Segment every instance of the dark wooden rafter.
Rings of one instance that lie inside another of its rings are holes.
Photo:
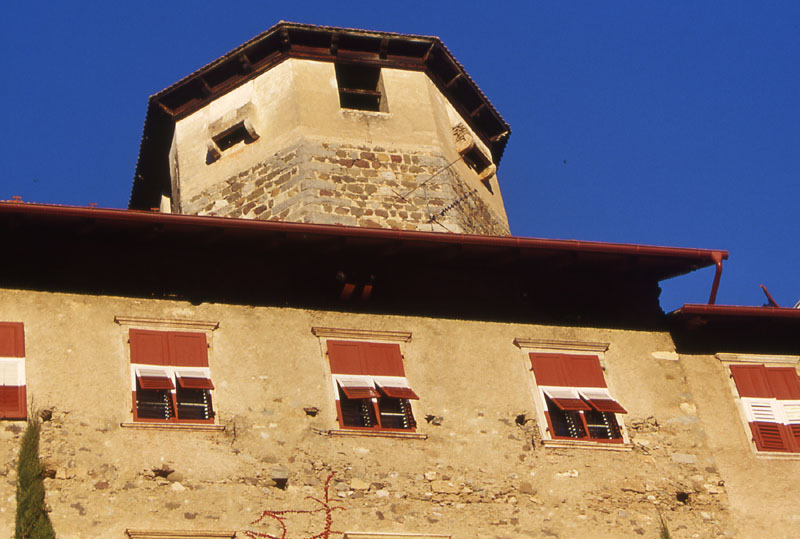
[[[243,72],[248,73],[252,72],[253,66],[245,52],[239,53],[238,59]]]
[[[339,39],[339,33],[334,33],[331,37],[331,43],[329,48],[330,54],[335,57],[338,53]]]
[[[200,91],[203,97],[208,97],[212,95],[213,91],[211,87],[202,75],[197,78],[200,84]]]
[[[387,58],[389,41],[388,38],[383,38],[380,42],[378,54],[379,58],[384,60]]]
[[[486,107],[485,103],[480,103],[477,108],[470,112],[470,116],[471,118],[475,118],[478,114],[480,114],[482,110]]]
[[[279,30],[280,42],[280,50],[285,52],[289,50],[291,46],[288,29],[284,27]]]
[[[430,43],[430,45],[424,54],[422,58],[423,62],[427,63],[431,57],[436,47],[436,43],[435,41]]]
[[[462,78],[463,74],[462,72],[459,72],[454,76],[447,82],[446,81],[445,88],[449,88],[453,86],[456,82]]]

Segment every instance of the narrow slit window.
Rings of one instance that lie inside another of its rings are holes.
[[[335,64],[337,84],[339,91],[340,107],[348,109],[382,112],[387,112],[386,100],[383,93],[380,68],[353,64]]]
[[[255,139],[245,125],[244,121],[236,124],[230,128],[213,137],[213,140],[221,152],[229,149],[240,142],[247,143],[253,142]]]

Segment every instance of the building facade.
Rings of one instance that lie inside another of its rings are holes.
[[[16,453],[26,417],[43,420],[41,454],[47,470],[47,507],[59,537],[312,537],[316,538],[656,536],[664,520],[673,537],[793,537],[800,529],[792,495],[800,465],[798,309],[688,306],[668,316],[658,307],[659,281],[715,264],[720,273],[725,251],[510,237],[496,172],[510,129],[439,39],[281,23],[151,98],[128,211],[0,202],[7,263],[0,271],[1,475],[0,534],[12,531]]]

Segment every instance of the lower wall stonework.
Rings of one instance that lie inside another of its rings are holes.
[[[505,216],[497,216],[481,196],[493,196],[480,183],[471,188],[453,169],[447,167],[448,160],[436,150],[427,153],[314,141],[303,139],[292,147],[270,157],[260,164],[180,202],[180,213],[256,219],[383,228],[497,235],[510,234]]]
[[[279,537],[285,524],[288,537],[341,537],[344,532],[425,533],[467,538],[534,537],[658,537],[660,512],[675,538],[729,536],[752,537],[754,528],[739,526],[741,511],[758,512],[758,499],[734,515],[730,508],[729,471],[719,466],[686,377],[684,362],[652,359],[651,352],[668,349],[672,342],[666,333],[277,308],[0,290],[0,319],[25,322],[27,383],[33,407],[53,412],[42,428],[41,455],[48,472],[46,503],[59,538],[124,538],[124,530],[237,530],[237,537],[248,537],[246,530]],[[220,322],[210,342],[209,358],[219,430],[140,429],[121,425],[131,422],[130,368],[124,328],[113,321],[116,315]],[[605,375],[616,397],[630,412],[624,419],[631,443],[629,451],[543,447],[530,382],[530,363],[512,341],[517,337],[611,343],[605,355]],[[412,403],[421,438],[330,436],[338,426],[324,357],[312,326],[412,333],[403,350],[406,376],[421,399]],[[13,535],[16,455],[24,423],[3,421],[0,426],[0,537]],[[790,537],[783,521],[759,523],[765,537]]]

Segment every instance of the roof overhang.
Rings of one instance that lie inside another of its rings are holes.
[[[510,134],[510,127],[457,60],[437,37],[402,34],[281,22],[165,89],[150,97],[129,208],[148,209],[158,201],[158,194],[168,186],[168,155],[172,134],[177,121],[289,58],[300,58],[332,62],[350,62],[425,72],[448,99],[491,151],[495,163],[499,163]]]
[[[669,314],[674,337],[678,351],[713,354],[723,352],[767,354],[800,354],[800,309],[772,307],[694,304],[687,304]]]
[[[344,283],[359,288],[351,298],[369,308],[418,313],[432,310],[449,315],[491,317],[552,317],[606,320],[617,314],[635,320],[648,312],[653,319],[663,316],[658,305],[658,282],[714,264],[716,259],[728,257],[725,251],[503,236],[484,236],[168,214],[140,211],[0,202],[0,232],[4,238],[4,254],[16,263],[0,267],[0,284],[22,287],[164,297],[205,296],[200,301],[256,302],[307,305],[327,297],[335,308],[351,308],[352,304],[336,303]]]

